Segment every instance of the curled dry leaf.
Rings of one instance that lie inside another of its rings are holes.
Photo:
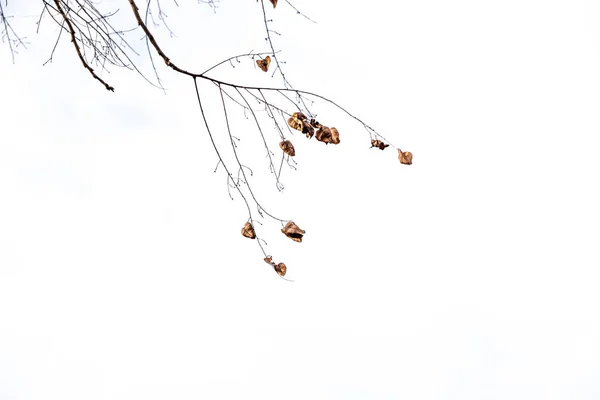
[[[305,233],[305,231],[299,228],[294,222],[290,221],[285,226],[281,231],[289,238],[297,242],[302,242],[302,238]]]
[[[278,274],[282,277],[286,275],[287,269],[286,265],[284,263],[280,263],[276,264],[272,261],[272,257],[264,257],[264,261],[272,266],[277,273]]]
[[[256,61],[258,67],[265,72],[267,72],[270,64],[271,60],[270,56],[267,55],[264,59]]]
[[[339,132],[336,128],[332,127],[331,129],[332,139],[332,143],[335,144],[339,144],[340,142],[339,136]]]
[[[280,148],[285,152],[283,153],[285,153],[292,157],[295,156],[295,149],[292,143],[288,140],[285,140],[279,143]]]
[[[336,128],[330,128],[321,125],[315,134],[316,139],[327,144],[331,143],[334,144],[340,144],[339,133]]]
[[[297,119],[301,121],[303,121],[307,120],[307,117],[301,112],[296,112],[292,114],[292,118]]]
[[[295,129],[300,131],[310,138],[314,135],[314,128],[312,122],[315,120],[308,121],[306,116],[300,112],[294,112],[288,120],[289,126]]]
[[[303,130],[303,122],[299,120],[292,117],[291,116],[288,120],[288,125],[294,129],[301,131]]]
[[[256,237],[256,235],[253,227],[251,223],[250,222],[246,222],[244,226],[241,231],[241,232],[243,236],[251,239],[255,239]]]
[[[311,138],[313,137],[314,133],[314,129],[312,125],[308,122],[306,121],[302,121],[302,133],[306,134],[306,137]]]
[[[273,5],[273,6],[275,9],[278,1],[278,0],[270,0],[270,1]]]
[[[286,275],[287,269],[286,265],[284,263],[280,263],[276,265],[275,264],[274,268],[277,273],[278,274],[283,277],[284,276]]]
[[[411,152],[402,152],[399,148],[398,150],[398,154],[399,152],[398,158],[401,164],[410,165],[412,164],[412,160],[413,156]]]
[[[387,147],[389,147],[389,144],[386,144],[379,140],[372,139],[371,142],[372,147],[376,147],[382,150],[383,150]]]

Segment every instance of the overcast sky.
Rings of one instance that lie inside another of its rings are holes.
[[[0,400],[161,399],[600,399],[600,237],[598,136],[600,132],[600,5],[593,1],[403,1],[366,3],[362,1],[294,1],[317,25],[298,15],[283,1],[268,10],[286,76],[296,87],[318,92],[340,103],[399,147],[414,154],[413,166],[401,166],[393,149],[370,149],[369,137],[359,123],[317,101],[314,107],[323,123],[339,128],[342,142],[336,147],[295,135],[297,172],[283,166],[284,193],[277,191],[255,127],[231,104],[234,132],[255,175],[252,181],[265,208],[307,230],[301,245],[284,237],[273,220],[258,225],[276,262],[286,262],[291,283],[280,279],[263,261],[259,246],[239,234],[248,214],[242,199],[229,200],[223,168],[213,173],[217,160],[199,113],[191,80],[158,66],[167,95],[126,70],[101,75],[117,90],[110,94],[81,67],[66,37],[45,67],[58,30],[48,18],[35,35],[39,1],[10,1],[6,9],[31,44],[12,61],[5,43],[0,48]],[[180,1],[180,9],[164,1],[175,38],[160,30],[161,47],[183,68],[200,72],[233,54],[267,50],[260,2],[223,0],[215,13],[208,5]],[[250,59],[222,68],[212,76],[245,84],[281,86],[281,81],[257,69]],[[201,88],[218,140],[226,139],[217,90],[204,83]],[[122,9],[116,17],[131,22],[127,1],[105,0],[101,7]],[[152,79],[140,33],[131,38],[141,51],[139,63]],[[277,136],[270,126],[266,135],[277,145]]]

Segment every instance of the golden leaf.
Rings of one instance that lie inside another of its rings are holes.
[[[275,271],[282,277],[286,275],[287,268],[285,264],[284,263],[280,263],[276,265],[274,265],[274,267]]]
[[[302,238],[305,233],[305,231],[299,228],[294,222],[290,221],[289,221],[281,231],[289,238],[297,242],[302,242]]]
[[[259,68],[265,72],[267,72],[270,64],[271,60],[270,56],[267,55],[264,59],[260,60],[256,60],[256,62]]]
[[[303,130],[303,122],[297,119],[295,119],[292,117],[288,119],[288,125],[294,129],[301,131]]]
[[[246,222],[244,226],[241,231],[241,232],[243,236],[251,239],[255,239],[256,237],[256,235],[253,227],[251,223],[247,222]]]
[[[279,145],[282,150],[287,154],[290,156],[295,156],[295,150],[293,145],[289,140],[285,140],[281,142],[280,141]]]
[[[399,152],[398,158],[401,164],[410,165],[412,164],[412,160],[413,156],[411,152],[402,152],[399,148],[398,150],[398,154]]]
[[[387,147],[389,147],[389,144],[386,144],[379,140],[372,139],[371,142],[372,147],[376,147],[382,150],[383,150]]]
[[[278,0],[270,0],[270,1],[273,5],[274,9],[276,7]]]

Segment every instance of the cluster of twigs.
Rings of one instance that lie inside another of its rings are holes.
[[[266,241],[257,235],[255,225],[262,218],[268,217],[282,224],[282,232],[296,242],[301,242],[305,231],[300,229],[294,222],[275,216],[262,206],[247,177],[254,174],[237,151],[237,137],[233,134],[230,118],[230,107],[241,107],[256,127],[266,151],[270,172],[274,175],[276,188],[282,191],[281,175],[284,162],[291,168],[295,168],[293,143],[288,139],[294,129],[325,143],[340,144],[340,134],[336,128],[324,126],[315,120],[316,116],[308,105],[319,99],[338,108],[363,127],[369,134],[372,146],[383,150],[392,144],[363,121],[332,100],[319,94],[295,89],[286,77],[272,38],[271,19],[267,18],[266,0],[259,0],[262,11],[269,51],[261,53],[251,52],[228,58],[200,73],[193,72],[176,64],[161,47],[151,31],[161,24],[172,34],[165,20],[166,16],[158,0],[147,1],[145,12],[141,12],[135,0],[127,0],[135,22],[130,28],[122,30],[116,29],[111,21],[118,11],[107,14],[101,13],[91,0],[43,0],[43,9],[38,24],[38,28],[44,14],[48,14],[61,28],[55,43],[59,42],[63,33],[68,36],[80,61],[86,70],[109,91],[115,91],[113,87],[97,74],[93,67],[107,68],[113,66],[133,69],[150,82],[136,66],[131,57],[137,54],[124,38],[125,33],[140,30],[144,33],[148,52],[157,81],[153,86],[162,87],[153,56],[157,55],[171,70],[186,76],[192,80],[201,117],[218,159],[217,168],[222,165],[226,175],[229,196],[233,199],[231,191],[237,192],[244,202],[248,212],[248,219],[242,230],[242,235],[251,239],[256,239],[265,260],[282,278],[288,270],[284,263],[274,263],[265,250]],[[262,71],[268,72],[272,57],[274,64],[272,75],[279,74],[283,84],[281,88],[242,85],[221,80],[209,75],[223,65],[244,58],[251,58]],[[198,81],[209,81],[218,91],[229,144],[233,154],[233,165],[222,157],[222,150],[215,141],[216,132],[211,126],[206,114],[205,101],[199,88]],[[279,162],[275,160],[276,155],[270,148],[259,113],[266,115],[279,135],[279,146],[282,152]],[[14,33],[0,5],[4,37],[9,36],[9,44],[22,43]],[[398,150],[400,163],[412,164],[412,154]],[[314,22],[290,3],[285,0],[297,13]],[[209,0],[204,2],[216,8],[218,1]],[[278,0],[269,0],[275,9]],[[48,60],[52,61],[56,43]],[[151,5],[153,1],[157,4],[153,13]]]
[[[15,61],[15,55],[18,51],[19,47],[27,48],[27,44],[26,39],[19,36],[11,24],[10,21],[13,17],[5,13],[5,8],[8,4],[8,0],[5,0],[4,6],[0,0],[0,42],[7,43],[10,51],[13,64]]]

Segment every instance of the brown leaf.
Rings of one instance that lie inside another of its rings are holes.
[[[273,5],[274,9],[276,7],[278,0],[270,0],[270,1]]]
[[[286,275],[287,269],[286,265],[284,263],[280,263],[276,265],[274,265],[274,267],[275,271],[282,277]]]
[[[283,263],[276,264],[272,262],[272,258],[273,257],[269,256],[264,258],[264,261],[271,265],[278,274],[283,277],[286,273],[287,272],[287,268],[285,264]]]
[[[291,116],[288,120],[288,125],[294,129],[301,131],[303,130],[303,122],[299,120],[292,117]]]
[[[267,55],[264,59],[260,60],[256,60],[256,62],[259,68],[265,72],[267,72],[270,64],[271,60],[270,56]]]
[[[253,227],[251,223],[247,222],[246,222],[244,226],[241,231],[241,232],[243,236],[251,239],[255,239],[256,237],[256,235]]]
[[[330,128],[321,125],[315,134],[316,139],[327,144],[331,143],[334,144],[340,144],[339,133],[336,128]]]
[[[399,148],[398,150],[398,154],[399,152],[398,158],[401,164],[410,165],[412,164],[412,160],[413,156],[411,152],[402,152]]]
[[[303,122],[302,120],[302,133],[306,134],[306,137],[311,138],[313,137],[314,133],[314,129],[312,125],[308,122],[304,120]]]
[[[340,142],[339,136],[339,132],[336,128],[332,127],[331,129],[332,141],[333,144],[339,144]]]
[[[282,150],[287,154],[290,156],[295,156],[295,150],[293,145],[289,140],[285,140],[281,142],[280,141],[279,145]]]
[[[383,150],[387,147],[389,147],[389,144],[386,144],[379,140],[372,139],[371,142],[372,147],[376,147],[382,150]]]
[[[297,242],[302,242],[302,238],[305,233],[305,231],[299,228],[294,222],[290,221],[289,221],[281,231],[289,238]]]
[[[302,121],[304,121],[308,118],[301,112],[295,112],[292,114],[292,118]]]
[[[329,128],[325,126],[320,126],[318,130],[316,132],[316,136],[315,136],[318,141],[321,141],[327,143],[331,140],[331,132]]]

